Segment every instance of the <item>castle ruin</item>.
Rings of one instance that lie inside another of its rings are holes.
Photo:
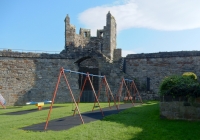
[[[137,84],[140,94],[144,100],[150,100],[159,98],[158,93],[159,85],[163,78],[166,76],[177,74],[181,74],[185,72],[193,72],[200,78],[200,51],[190,51],[168,52],[164,52],[144,54],[130,54],[125,57],[121,57],[121,49],[116,48],[116,31],[117,25],[114,17],[113,17],[109,11],[106,17],[106,25],[101,29],[97,30],[97,36],[92,38],[90,29],[80,29],[79,34],[76,34],[76,30],[75,26],[71,25],[69,14],[65,18],[65,45],[63,50],[58,54],[23,52],[17,52],[10,50],[6,50],[0,51],[0,92],[5,99],[6,99],[7,105],[25,105],[26,102],[31,101],[38,101],[51,100],[60,70],[61,67],[75,71],[84,72],[89,72],[90,74],[101,75],[105,75],[113,93],[116,97],[122,77],[130,79],[134,79]],[[78,97],[84,77],[76,74],[69,74],[68,72],[67,76],[73,93],[76,99]],[[63,78],[61,80],[55,102],[59,103],[72,102],[72,100]],[[84,102],[94,102],[90,86],[86,84],[86,89],[81,100]],[[100,79],[94,76],[93,83],[96,92],[99,89]],[[100,101],[108,101],[104,89],[100,96]]]
[[[106,26],[103,27],[103,29],[98,29],[96,33],[96,37],[93,37],[92,38],[90,29],[88,29],[80,28],[79,33],[80,34],[76,34],[76,28],[74,25],[70,24],[70,19],[69,15],[67,15],[64,21],[65,23],[65,52],[70,53],[77,50],[80,51],[89,51],[87,52],[93,51],[97,51],[105,56],[112,61],[114,60],[115,61],[121,58],[121,49],[116,49],[116,31],[117,25],[115,19],[111,14],[112,13],[108,12],[106,18]]]

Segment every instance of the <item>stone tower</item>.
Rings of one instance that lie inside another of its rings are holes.
[[[75,26],[70,24],[70,19],[68,15],[66,17],[64,21],[65,21],[65,51],[68,53],[76,51],[80,51],[80,50],[84,51],[84,50],[89,52],[92,51],[97,51],[101,53],[105,56],[112,61],[121,58],[121,49],[116,49],[116,23],[115,18],[110,14],[112,13],[108,12],[106,18],[106,27],[105,25],[103,29],[98,29],[97,32],[97,36],[95,37],[91,37],[91,33],[90,29],[88,29],[80,28],[79,33],[80,34],[76,34],[76,30]]]
[[[70,24],[70,19],[68,15],[68,13],[64,21],[65,23],[65,46],[69,46],[71,42],[74,42],[74,37],[76,33],[75,32],[75,27],[71,25]]]
[[[103,46],[102,53],[112,60],[114,56],[112,55],[114,55],[114,51],[116,48],[116,23],[115,18],[110,14],[112,13],[108,12],[106,20],[106,26],[104,26],[103,44]]]

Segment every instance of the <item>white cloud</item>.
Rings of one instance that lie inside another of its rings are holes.
[[[125,57],[129,54],[135,54],[135,52],[131,50],[122,50],[122,57]]]
[[[92,34],[95,35],[96,29],[102,29],[106,24],[106,15],[109,10],[115,18],[117,22],[117,27],[118,31],[135,27],[143,28],[147,28],[159,30],[180,30],[191,29],[200,27],[200,0],[162,0],[164,1],[158,0],[121,0],[111,5],[105,5],[92,8],[86,10],[79,15],[79,20],[88,28],[92,29]]]

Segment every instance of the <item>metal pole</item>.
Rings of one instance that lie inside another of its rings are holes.
[[[140,99],[141,103],[143,103],[142,99],[136,86],[134,81],[132,81],[132,83],[136,91],[137,92]]]
[[[121,94],[122,92],[123,82],[122,80],[118,91],[118,109],[119,107]]]
[[[100,94],[102,86],[103,79],[102,78],[100,85],[100,86],[97,97],[98,99],[100,96]],[[97,100],[95,99],[94,105],[92,111],[94,111],[94,108],[96,105]]]
[[[80,113],[80,111],[74,97],[70,86],[65,74],[64,73],[64,69],[62,68],[63,70],[63,74],[67,85],[70,92],[72,98],[75,104],[76,108],[78,111],[80,118],[82,122],[83,125],[84,123],[84,122]]]
[[[108,99],[109,107],[111,109],[109,96],[108,91],[108,89],[105,83],[105,79],[104,81],[105,87],[106,95]]]
[[[107,87],[110,92],[111,95],[113,99],[115,105],[118,111],[118,105],[117,107],[116,102],[113,95],[111,90],[106,79],[106,76],[104,76],[104,80]]]
[[[128,93],[129,98],[130,97],[130,93],[124,79],[123,77],[122,81],[124,82],[126,89]],[[134,105],[132,98],[131,100],[132,104]]]
[[[102,114],[102,116],[104,116],[103,112],[100,106],[97,96],[92,83],[90,77],[89,78],[89,73],[87,73],[87,76],[91,86],[96,100],[97,100],[98,104],[99,107]]]
[[[80,88],[82,88],[80,94],[79,93],[79,98],[77,104],[81,103],[80,102],[80,99],[82,95],[82,93],[84,89],[87,79],[88,80],[86,75],[86,78],[85,78],[83,86]],[[74,116],[77,109],[76,107],[73,114],[73,116]]]
[[[63,75],[63,68],[61,68],[60,71],[57,82],[56,87],[54,91],[54,93],[52,99],[51,105],[50,108],[47,119],[46,120],[46,124],[44,130],[48,129],[47,128],[48,123],[50,116],[50,115],[54,101],[58,88],[61,76],[62,73]]]

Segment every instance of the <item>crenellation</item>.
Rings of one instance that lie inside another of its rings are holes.
[[[90,29],[88,29],[80,28],[79,34],[76,34],[75,28],[74,26],[70,24],[70,19],[68,15],[66,16],[65,21],[65,49],[66,53],[71,53],[72,51],[76,51],[77,48],[81,48],[86,50],[90,50],[94,49],[99,51],[107,57],[112,61],[115,59],[116,61],[116,58],[114,58],[114,51],[116,48],[116,23],[115,18],[110,14],[112,13],[108,12],[106,20],[106,26],[103,27],[103,29],[98,29],[97,32],[97,36],[95,37],[91,37],[91,33]]]
[[[90,34],[90,29],[88,29],[80,28],[79,34],[84,37],[86,38],[90,38],[91,34],[90,36],[91,32]]]
[[[99,38],[103,38],[104,34],[105,34],[103,29],[98,29],[97,32],[97,37]]]

